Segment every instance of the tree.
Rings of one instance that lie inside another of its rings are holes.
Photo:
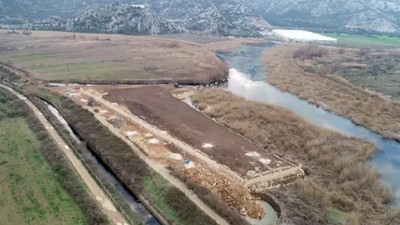
[[[93,97],[90,97],[89,96],[87,105],[91,107],[93,107],[93,106],[95,102],[95,101]]]

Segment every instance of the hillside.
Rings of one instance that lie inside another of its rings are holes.
[[[318,31],[373,33],[400,33],[400,2],[393,0],[319,0],[218,0],[214,1],[210,0],[187,1],[179,0],[121,0],[117,1],[107,0],[89,0],[85,1],[71,0],[21,0],[17,1],[11,0],[0,0],[0,23],[13,24],[23,24],[29,22],[36,22],[56,16],[65,19],[81,15],[83,11],[92,10],[113,3],[143,4],[152,11],[167,20],[175,22],[193,33],[211,34],[225,36],[259,36],[260,28],[269,28],[270,24],[281,27],[300,27]]]
[[[390,0],[365,0],[361,1],[357,0],[301,0],[248,0],[248,3],[262,15],[272,24],[277,26],[304,27],[315,29],[337,31],[343,30],[361,31],[391,33],[399,33],[400,21],[399,22],[400,5],[400,1]]]
[[[212,34],[224,36],[250,36],[255,37],[260,36],[259,31],[263,28],[268,28],[271,26],[245,2],[240,0],[203,0],[193,1],[171,0],[146,0],[145,3],[153,10],[166,18],[177,22],[193,32],[199,32],[208,34]],[[136,0],[136,3],[144,3],[140,0]]]
[[[81,12],[77,15],[66,20],[58,17],[53,17],[43,22],[38,22],[27,24],[21,27],[25,29],[42,30],[55,30],[81,32],[102,33],[112,33],[144,35],[184,33],[185,29],[178,25],[161,17],[155,13],[148,9],[137,6],[125,4],[112,4]]]
[[[28,26],[24,25],[23,28],[29,28],[51,30],[60,30],[90,32],[123,33],[138,34],[148,34],[181,33],[186,29],[194,33],[209,34],[225,36],[245,36],[256,37],[260,36],[261,27],[266,28],[270,26],[262,17],[257,14],[249,7],[241,1],[235,0],[214,1],[210,0],[190,1],[173,0],[163,1],[150,0],[118,1],[146,5],[145,9],[132,9],[132,6],[127,4],[119,4],[105,5],[114,2],[110,0],[86,1],[85,3],[74,0],[68,1],[57,0],[37,1],[29,0],[17,1],[0,0],[0,23],[17,24],[25,24],[30,23]],[[144,30],[149,30],[149,32],[142,32],[143,28],[139,27],[137,32],[131,27],[137,27],[138,23],[145,26]],[[182,27],[175,25],[180,24]]]
[[[177,33],[183,33],[185,29],[159,16],[147,8],[143,8],[125,4],[113,4],[94,9],[88,10],[81,13],[77,16],[69,19],[66,25],[66,31],[93,32],[116,33],[135,34],[154,34]]]

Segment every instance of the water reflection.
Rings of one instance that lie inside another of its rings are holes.
[[[244,45],[230,52],[221,52],[217,55],[228,63],[231,68],[227,89],[235,94],[248,99],[266,103],[279,105],[288,108],[315,125],[326,127],[347,135],[367,139],[375,142],[381,151],[373,157],[370,163],[381,175],[382,180],[393,192],[396,198],[395,205],[400,207],[400,143],[382,138],[381,136],[363,127],[355,125],[348,119],[326,111],[301,99],[294,95],[281,91],[275,87],[265,82],[265,67],[261,60],[261,55],[264,50],[273,45],[272,43],[265,43],[257,45]]]
[[[248,222],[252,225],[274,225],[278,219],[278,217],[277,212],[273,209],[271,205],[264,201],[260,201],[260,203],[265,210],[266,213],[264,217],[260,220],[248,218],[246,218]]]

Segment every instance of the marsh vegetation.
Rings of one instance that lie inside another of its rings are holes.
[[[364,126],[375,132],[380,134],[385,137],[400,140],[400,103],[387,98],[359,87],[340,77],[335,75],[327,68],[323,66],[315,66],[312,62],[322,60],[330,55],[328,54],[310,56],[312,51],[316,48],[323,48],[314,46],[307,47],[296,45],[279,45],[270,49],[263,54],[263,59],[268,68],[267,81],[282,90],[287,91],[337,114],[347,117],[357,124]],[[356,53],[366,57],[370,53],[360,50]],[[359,63],[355,66],[366,66],[363,64]],[[305,55],[311,57],[295,57]],[[303,52],[301,55],[297,52]],[[329,49],[323,50],[327,52]]]
[[[379,182],[377,173],[370,168],[366,167],[366,162],[376,151],[374,144],[359,139],[347,137],[327,129],[314,126],[292,112],[284,108],[245,100],[230,93],[219,89],[211,89],[197,92],[193,97],[193,101],[198,105],[200,110],[221,123],[262,146],[268,150],[302,164],[304,169],[308,176],[305,181],[301,181],[287,187],[277,189],[270,191],[284,203],[288,218],[295,224],[346,224],[350,225],[373,224],[399,224],[400,211],[391,209],[386,205],[392,201],[391,193]]]

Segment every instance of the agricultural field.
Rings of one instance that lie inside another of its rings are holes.
[[[98,119],[122,138],[127,138],[127,143],[131,142],[138,146],[141,152],[145,154],[148,163],[161,174],[166,174],[158,168],[165,168],[178,179],[171,182],[179,186],[186,186],[194,191],[198,196],[223,217],[238,224],[248,224],[244,222],[240,222],[242,217],[260,218],[265,215],[264,210],[254,194],[273,186],[290,183],[304,176],[304,172],[299,166],[273,154],[220,125],[183,102],[177,97],[188,94],[196,88],[188,87],[179,89],[180,93],[174,91],[174,97],[170,92],[172,87],[167,85],[159,86],[116,87],[109,85],[87,86],[78,89],[73,87],[55,87],[49,88],[60,93],[93,112]],[[185,167],[186,159],[191,162]],[[88,107],[90,98],[92,103]],[[153,184],[146,181],[145,184]]]
[[[155,125],[160,129],[168,132],[189,144],[214,159],[219,163],[228,167],[244,178],[251,179],[255,174],[269,171],[271,172],[294,166],[286,161],[277,157],[269,152],[218,124],[209,118],[203,115],[186,104],[173,96],[164,88],[155,86],[151,87],[124,89],[112,89],[107,91],[108,95],[104,96],[106,100],[120,104],[126,105],[132,113],[141,117],[151,124]]]
[[[93,114],[72,101],[61,96],[61,102],[53,102],[54,98],[50,98],[51,95],[58,96],[55,93],[43,91],[47,96],[41,95],[41,96],[52,102],[65,115],[67,120],[77,131],[77,132],[88,144],[92,148],[93,152],[101,158],[115,175],[131,192],[138,196],[143,196],[145,200],[150,202],[151,206],[157,209],[168,222],[185,225],[203,224],[203,222],[207,224],[217,224],[209,217],[181,191],[149,167],[148,165],[134,149],[118,136],[107,126],[102,125],[101,120],[97,120]],[[178,198],[183,201],[173,201]],[[157,164],[158,168],[162,165]]]
[[[35,78],[51,81],[65,82],[70,81],[103,81],[113,82],[124,81],[139,82],[164,81],[168,82],[177,81],[182,82],[207,83],[226,78],[228,71],[227,66],[212,53],[200,45],[185,41],[160,37],[127,36],[117,35],[78,34],[55,32],[46,32],[36,31],[31,35],[9,34],[4,30],[0,30],[0,61],[26,70]]]
[[[373,35],[369,36],[363,35],[345,34],[341,34],[323,33],[323,35],[333,38],[337,39],[339,45],[344,45],[350,47],[364,47],[383,48],[396,47],[400,47],[400,38],[396,37],[383,36]]]
[[[79,207],[59,184],[55,175],[42,156],[40,150],[41,144],[34,133],[29,128],[27,123],[24,118],[5,118],[0,121],[0,209],[0,218],[1,224],[8,225],[30,224],[35,225],[53,224],[74,225],[87,225],[86,220]]]

